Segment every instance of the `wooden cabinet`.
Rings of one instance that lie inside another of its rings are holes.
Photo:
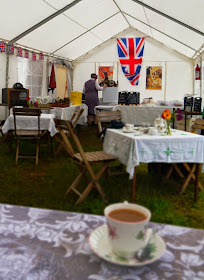
[[[9,109],[14,106],[19,106],[28,107],[26,98],[29,97],[29,89],[21,89],[7,88],[3,88],[2,91],[2,104],[8,104]]]

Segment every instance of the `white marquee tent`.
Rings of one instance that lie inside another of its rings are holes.
[[[195,93],[202,96],[203,80],[194,82],[194,70],[197,62],[200,66],[202,75],[204,43],[204,23],[203,18],[204,0],[103,0],[17,0],[10,0],[6,1],[0,0],[1,6],[1,17],[0,40],[4,40],[8,46],[13,43],[15,47],[43,52],[50,62],[53,58],[60,58],[69,62],[73,69],[72,89],[82,91],[84,81],[88,79],[91,73],[97,71],[97,66],[113,66],[114,72],[114,79],[119,81],[119,90],[135,90],[141,92],[141,97],[153,96],[157,100],[162,99],[167,100],[182,99],[185,93]],[[136,89],[126,80],[119,65],[116,44],[116,38],[123,37],[142,37],[146,37],[143,64],[139,85]],[[19,80],[19,64],[16,55],[12,56],[5,53],[0,53],[0,88],[10,87]],[[153,92],[145,90],[145,72],[146,66],[153,66],[158,65],[163,67],[163,73],[162,90]],[[44,90],[32,95],[46,94],[47,86],[43,85],[43,79],[40,84]]]

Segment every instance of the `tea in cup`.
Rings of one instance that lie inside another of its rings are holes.
[[[151,212],[146,208],[142,206],[125,202],[123,203],[118,203],[110,205],[105,208],[104,212],[106,219],[108,230],[108,237],[110,245],[114,253],[120,257],[129,258],[133,257],[139,249],[143,248],[148,243],[149,239],[149,235],[146,233],[151,216]]]
[[[127,124],[125,125],[126,131],[132,131],[134,127],[134,124]]]

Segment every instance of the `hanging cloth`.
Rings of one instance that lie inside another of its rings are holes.
[[[50,79],[49,88],[53,89],[56,88],[56,81],[55,76],[54,63],[52,63],[52,66]]]

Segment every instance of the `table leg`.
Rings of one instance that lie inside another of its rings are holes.
[[[199,182],[199,173],[200,169],[199,171],[200,167],[200,164],[198,163],[196,163],[196,167],[195,178],[195,191],[194,198],[194,202],[197,202],[198,198],[198,194]]]
[[[132,204],[135,200],[135,192],[136,178],[136,165],[134,168],[134,172],[132,184]]]

